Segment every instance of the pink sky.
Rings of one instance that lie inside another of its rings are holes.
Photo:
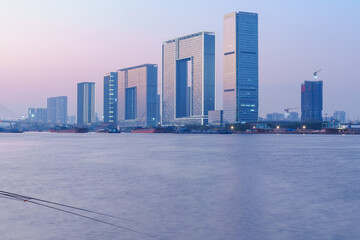
[[[102,115],[103,77],[106,73],[117,69],[145,63],[153,63],[161,65],[161,44],[165,40],[200,31],[214,31],[216,35],[217,107],[222,108],[222,39],[223,15],[233,11],[250,11],[259,13],[260,99],[260,117],[270,112],[281,112],[288,107],[300,107],[300,86],[302,81],[311,79],[314,71],[322,68],[318,78],[324,81],[324,113],[331,115],[336,110],[346,110],[352,119],[358,119],[360,115],[359,99],[360,77],[359,63],[360,53],[360,4],[357,0],[333,3],[325,0],[315,1],[269,1],[265,0],[193,1],[186,0],[177,3],[170,1],[15,1],[1,1],[0,9],[0,103],[18,115],[25,115],[28,107],[46,107],[46,97],[65,95],[69,97],[69,115],[76,115],[76,83],[84,81],[96,82],[96,111]],[[161,77],[159,68],[159,82]]]

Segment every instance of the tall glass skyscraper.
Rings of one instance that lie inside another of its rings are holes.
[[[304,121],[322,121],[323,95],[323,82],[321,81],[305,81],[301,86],[301,120]]]
[[[120,127],[143,126],[157,126],[157,108],[159,107],[157,103],[157,92],[158,70],[158,66],[155,64],[146,64],[118,70],[118,97],[119,101],[118,106],[118,119]]]
[[[258,120],[258,73],[258,16],[256,13],[240,12],[234,12],[224,15],[224,51],[223,84],[223,99],[224,121],[228,123],[238,123],[253,122]]]
[[[78,83],[77,88],[77,123],[82,125],[83,124],[90,124],[95,122],[95,83],[91,82],[81,82],[83,83]]]
[[[63,124],[67,123],[67,105],[68,99],[67,101],[67,96],[61,96],[57,97],[53,97],[47,98],[47,120],[52,123],[56,123]]]
[[[116,72],[110,72],[104,76],[104,110],[103,108],[104,116],[104,123],[112,123],[116,124],[117,123],[118,115],[118,73]]]
[[[166,41],[162,44],[162,125],[204,124],[207,124],[208,118],[208,111],[214,110],[215,106],[215,34],[211,32],[201,32],[189,35]]]

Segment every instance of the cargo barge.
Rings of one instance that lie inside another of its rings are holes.
[[[53,133],[87,133],[89,132],[88,128],[84,127],[76,127],[62,126],[58,126],[54,128],[50,128],[50,132]]]
[[[23,130],[15,128],[0,128],[0,133],[23,133]]]
[[[132,133],[175,133],[176,131],[176,129],[172,127],[152,127],[146,128],[138,127],[131,130]]]

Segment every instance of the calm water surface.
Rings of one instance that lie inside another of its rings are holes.
[[[0,134],[0,189],[116,215],[127,219],[127,221],[108,219],[115,223],[157,236],[157,239],[176,240],[298,239],[359,239],[360,232],[360,136],[280,135],[185,135],[163,134],[77,134],[25,133],[21,134]],[[27,203],[0,198],[0,240],[22,239],[73,239],[82,240],[119,239],[123,240],[150,239],[138,234]]]

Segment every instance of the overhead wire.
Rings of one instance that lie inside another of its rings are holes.
[[[20,198],[30,200],[34,200],[60,206],[75,209],[81,211],[89,212],[92,213],[100,215],[118,219],[126,221],[131,222],[130,220],[107,214],[82,208],[72,206],[55,202],[50,201],[32,197],[27,196],[13,193],[5,191],[0,190],[0,194],[2,193],[20,197]]]
[[[13,200],[21,201],[30,203],[44,207],[67,213],[73,215],[91,220],[98,222],[115,227],[128,231],[132,232],[151,238],[155,239],[159,239],[158,237],[127,227],[126,227],[113,223],[89,216],[57,207],[54,206],[59,206],[68,208],[81,211],[104,216],[118,219],[128,221],[128,220],[111,215],[103,213],[82,208],[72,206],[60,203],[50,201],[32,197],[18,194],[0,190],[0,198],[3,198]]]

